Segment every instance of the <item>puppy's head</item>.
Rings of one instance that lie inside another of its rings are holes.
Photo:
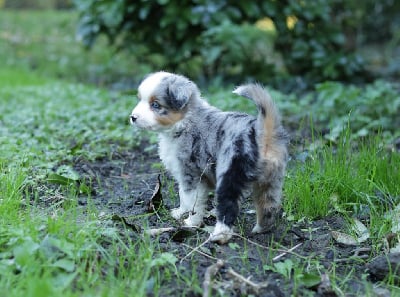
[[[130,117],[131,124],[136,125],[140,128],[156,131],[162,131],[170,128],[185,117],[190,102],[199,98],[199,91],[194,83],[185,77],[167,72],[156,72],[146,77],[139,86],[138,91],[138,97],[139,101],[137,105],[133,110]]]

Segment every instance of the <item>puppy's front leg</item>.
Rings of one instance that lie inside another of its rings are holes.
[[[198,226],[202,224],[205,212],[205,208],[209,189],[205,184],[199,183],[195,189],[189,189],[180,184],[179,186],[179,190],[180,204],[179,208],[176,208],[171,211],[171,215],[176,219],[181,219],[185,214],[189,214],[188,218],[183,221],[186,226]]]
[[[179,207],[171,210],[171,216],[177,220],[181,219],[181,218],[191,210],[191,196],[188,192],[183,190],[181,185],[179,185],[179,201],[180,199]]]

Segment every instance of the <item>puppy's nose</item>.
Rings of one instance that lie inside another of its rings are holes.
[[[132,124],[136,121],[138,117],[135,115],[131,115],[130,117],[130,121]]]

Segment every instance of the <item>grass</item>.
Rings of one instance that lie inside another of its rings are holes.
[[[332,210],[336,211],[339,203],[343,210],[348,209],[353,205],[364,205],[373,209],[378,208],[385,212],[387,207],[392,207],[399,202],[400,188],[397,182],[400,178],[398,166],[400,159],[399,154],[393,154],[382,147],[379,135],[363,142],[358,143],[357,147],[353,149],[348,132],[339,141],[339,146],[328,146],[314,152],[310,152],[306,160],[296,160],[293,169],[289,173],[286,184],[286,205],[288,212],[311,218],[326,216]],[[304,180],[309,181],[304,184]]]
[[[339,214],[351,220],[348,229],[352,228],[351,217],[362,217],[366,219],[373,243],[372,245],[377,247],[381,245],[384,236],[390,233],[391,228],[399,223],[392,211],[400,202],[400,186],[398,182],[400,178],[400,154],[390,152],[382,146],[380,135],[376,136],[362,142],[358,142],[355,148],[347,129],[340,138],[338,146],[327,146],[314,152],[310,152],[306,159],[296,160],[291,164],[285,183],[285,201],[284,210],[296,221],[306,218],[311,220]]]
[[[150,292],[159,295],[170,293],[164,284],[174,282],[185,288],[201,294],[201,279],[194,264],[188,274],[178,268],[175,250],[165,251],[155,241],[126,229],[120,230],[107,218],[103,218],[95,207],[90,207],[90,188],[87,192],[88,208],[77,206],[77,198],[80,188],[69,181],[75,179],[73,165],[77,158],[88,160],[112,159],[114,153],[132,150],[140,141],[142,136],[128,127],[128,115],[135,99],[131,96],[79,83],[83,78],[86,83],[100,82],[101,85],[130,73],[137,74],[145,70],[146,66],[140,65],[134,70],[135,58],[116,54],[100,46],[90,53],[83,51],[73,37],[73,24],[76,16],[72,13],[0,11],[0,58],[7,62],[0,70],[0,146],[0,291],[8,292],[8,296],[144,296]],[[400,199],[400,157],[398,152],[389,149],[381,133],[374,137],[355,137],[350,123],[333,138],[310,139],[309,150],[292,146],[292,156],[285,185],[285,211],[288,219],[297,222],[306,218],[311,220],[329,215],[343,215],[350,220],[354,216],[365,216],[371,235],[371,241],[377,252],[381,249],[383,240],[397,222],[395,209]],[[311,280],[321,270],[319,259],[309,259],[307,267],[299,261],[266,263],[264,269],[283,275],[287,281],[294,278],[299,288]],[[215,85],[207,94],[212,103],[224,109],[251,111],[256,110],[249,101],[232,95],[230,89]],[[305,116],[311,96],[301,100],[294,95],[288,96],[272,91],[285,117],[293,125]],[[234,243],[228,247],[238,253],[236,259],[245,270],[253,264],[247,259],[247,246],[243,251]],[[330,108],[315,104],[311,110],[320,113],[316,123],[325,123],[331,113],[321,114]],[[66,178],[64,186],[47,187],[49,173]],[[334,266],[329,275],[339,291],[345,287],[346,279],[335,273]],[[374,102],[380,98],[393,98],[393,92],[379,85],[381,92],[370,96]],[[335,98],[355,92],[366,98],[367,93],[341,86]],[[320,88],[319,92],[334,91],[332,85]],[[168,192],[177,199],[173,186],[170,182]],[[349,270],[349,279],[355,274]],[[313,150],[316,143],[323,143]],[[38,25],[38,17],[43,21]]]
[[[131,77],[150,71],[145,65],[138,64],[135,56],[128,53],[118,52],[106,46],[106,39],[101,39],[91,51],[84,50],[75,31],[78,15],[74,12],[68,11],[55,13],[51,11],[30,11],[20,10],[16,11],[0,10],[0,60],[4,62],[1,67],[13,68],[22,68],[28,70],[33,70],[38,74],[74,82],[83,81],[100,85],[108,84],[119,77],[129,81]],[[40,25],[37,24],[40,19]]]

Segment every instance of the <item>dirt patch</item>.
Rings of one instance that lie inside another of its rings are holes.
[[[332,238],[331,231],[346,230],[346,222],[339,214],[310,222],[289,222],[284,218],[279,221],[273,232],[254,235],[250,232],[255,220],[255,215],[248,198],[242,204],[240,217],[236,225],[236,234],[227,245],[219,245],[208,241],[209,232],[216,220],[212,215],[205,220],[207,226],[197,229],[185,229],[169,215],[169,209],[178,206],[176,185],[170,176],[159,169],[159,160],[155,149],[148,150],[148,144],[144,144],[138,149],[128,153],[114,154],[112,158],[90,162],[77,159],[73,167],[83,176],[92,181],[93,191],[90,200],[102,213],[111,214],[117,226],[127,225],[136,232],[141,233],[151,229],[157,229],[153,240],[158,242],[161,250],[171,252],[178,258],[177,267],[183,279],[167,278],[162,285],[162,296],[176,296],[177,289],[184,296],[208,296],[214,296],[220,293],[226,296],[256,295],[261,296],[336,296],[344,294],[348,296],[359,296],[370,290],[375,279],[369,277],[368,262],[375,256],[367,241],[361,245],[353,246],[339,244]],[[202,287],[189,287],[190,280],[197,276]],[[79,198],[79,205],[85,206],[88,202],[87,197],[83,196]],[[384,288],[382,297],[390,293]],[[212,198],[208,208],[213,208]],[[149,284],[149,295],[153,291]],[[157,212],[152,212],[152,208],[157,208]],[[162,194],[162,203],[159,207],[160,199]],[[334,274],[335,280],[329,279]]]

